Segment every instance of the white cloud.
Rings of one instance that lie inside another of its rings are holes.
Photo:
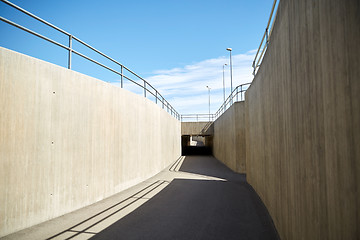
[[[223,64],[227,63],[229,65],[229,56],[222,56],[214,59],[209,59],[193,64],[184,66],[183,68],[176,68],[165,70],[157,70],[153,72],[154,75],[147,78],[146,80],[159,91],[162,95],[180,114],[187,113],[208,113],[208,91],[206,86],[211,87],[211,113],[215,113],[223,102]],[[252,73],[252,62],[256,51],[253,50],[243,54],[232,55],[233,71],[233,88],[241,84],[251,82],[253,78]],[[229,66],[225,66],[225,75],[226,97],[230,94],[230,70]],[[131,83],[127,83],[124,87],[137,93],[142,94],[143,90]]]

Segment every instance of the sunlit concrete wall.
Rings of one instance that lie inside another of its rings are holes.
[[[360,239],[360,212],[360,77],[360,2],[356,0],[321,0],[317,1],[303,0],[281,0],[273,33],[270,40],[270,44],[256,78],[246,93],[247,142],[247,178],[267,207],[282,239]]]
[[[61,215],[103,199],[142,181],[157,173],[180,156],[181,123],[149,100],[109,84],[73,71],[14,52],[0,48],[0,237],[5,235]]]
[[[246,154],[245,121],[245,102],[236,102],[223,114],[214,122],[213,153],[214,156],[234,171],[241,173],[246,173]]]

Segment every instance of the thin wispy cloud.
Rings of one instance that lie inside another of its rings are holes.
[[[209,59],[179,68],[155,70],[152,75],[146,79],[153,86],[157,89],[180,114],[189,113],[208,113],[209,109],[208,103],[209,103],[207,85],[211,88],[210,97],[211,95],[211,113],[213,113],[220,107],[223,102],[223,65],[226,63],[224,74],[225,79],[226,97],[230,94],[230,69],[229,56],[223,56],[213,59]],[[251,82],[253,78],[252,73],[252,62],[256,51],[250,51],[243,54],[235,54],[232,56],[233,70],[233,88],[241,84]],[[124,87],[137,93],[142,94],[143,90],[131,83],[125,83]]]

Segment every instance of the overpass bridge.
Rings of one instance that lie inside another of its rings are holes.
[[[198,126],[197,131],[180,132],[187,127],[181,121],[181,115],[146,81],[118,62],[119,70],[111,69],[124,80],[132,81],[144,90],[144,97],[71,70],[71,55],[76,54],[90,61],[97,62],[72,48],[71,42],[76,40],[100,54],[104,54],[64,31],[69,38],[69,46],[54,43],[69,52],[69,70],[4,48],[0,48],[0,219],[0,237],[7,239],[32,239],[110,238],[195,239],[359,239],[360,175],[360,110],[360,46],[360,3],[356,0],[335,1],[283,0],[273,12],[254,61],[254,80],[246,91],[245,98],[221,109],[203,132],[204,127]],[[182,142],[189,143],[180,136],[205,137],[210,128],[211,134],[212,156],[181,156]],[[44,37],[1,17],[0,20],[43,38]],[[23,9],[17,10],[30,14]]]

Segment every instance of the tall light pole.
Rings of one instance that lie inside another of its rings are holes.
[[[224,67],[227,66],[226,62],[223,66],[223,94],[224,104],[225,102],[225,87],[224,72]]]
[[[231,93],[230,93],[231,95],[233,90],[232,81],[232,57],[231,52],[232,54],[232,48],[227,48],[226,50],[230,52],[230,67],[231,81]],[[231,101],[232,103],[232,100]]]
[[[209,86],[205,86],[208,88],[209,102],[209,123],[210,121],[210,92],[211,88]]]

